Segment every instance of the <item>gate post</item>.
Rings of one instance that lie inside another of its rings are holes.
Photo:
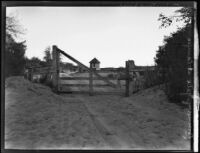
[[[31,67],[30,72],[30,81],[33,82],[33,67]]]
[[[57,46],[53,45],[52,48],[52,56],[53,60],[52,62],[53,72],[52,79],[53,87],[56,93],[57,92],[59,91],[59,52],[57,50]]]
[[[128,97],[129,97],[129,88],[130,84],[129,75],[129,62],[127,61],[125,62],[126,68],[126,83],[125,96]]]
[[[134,80],[133,82],[133,70],[135,66],[134,61],[133,60],[129,60],[127,61],[126,62],[126,89],[125,96],[127,97],[131,96],[129,95],[133,93]]]
[[[30,81],[32,81],[32,69],[33,68],[29,67],[27,69],[27,79]]]
[[[90,62],[90,66],[89,79],[89,95],[92,96],[94,91],[93,90],[93,70],[92,65]]]

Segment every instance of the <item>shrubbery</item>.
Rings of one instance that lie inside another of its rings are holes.
[[[52,80],[50,80],[48,76],[50,75],[46,74],[44,75],[39,79],[39,83],[43,84],[52,88],[53,86]]]
[[[159,79],[158,73],[155,69],[154,71],[150,70],[147,68],[144,72],[144,86],[143,84],[144,88],[147,88],[160,84],[161,82]]]

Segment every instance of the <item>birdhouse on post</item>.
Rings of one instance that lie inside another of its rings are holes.
[[[90,63],[90,67],[95,70],[100,70],[100,61],[95,58],[93,59],[88,63]]]

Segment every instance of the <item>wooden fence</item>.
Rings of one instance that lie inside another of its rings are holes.
[[[60,49],[56,46],[52,46],[52,56],[53,60],[51,65],[47,67],[31,67],[27,69],[28,72],[26,76],[30,81],[33,81],[34,75],[48,75],[50,81],[52,81],[53,90],[58,93],[66,92],[79,93],[89,93],[89,95],[100,94],[125,94],[125,96],[129,96],[132,91],[132,87],[131,82],[132,76],[130,73],[133,69],[132,63],[130,61],[126,61],[126,71],[124,75],[120,76],[117,78],[111,78],[103,76],[90,65],[90,67],[88,67],[76,59]],[[60,74],[60,63],[59,58],[61,53],[63,55],[66,57],[77,64],[81,68],[86,70],[88,76],[83,76],[61,77]],[[78,89],[78,90],[72,90],[75,88],[79,88]],[[80,90],[79,89],[84,88],[86,90]],[[119,82],[123,82],[122,84]]]
[[[130,70],[130,66],[129,61],[126,61],[126,74],[122,77],[114,78],[110,78],[103,76],[90,65],[90,67],[88,67],[76,59],[60,49],[55,46],[53,46],[53,52],[52,50],[53,58],[53,72],[54,70],[53,77],[53,85],[56,92],[66,92],[79,93],[83,93],[85,92],[90,94],[88,95],[94,95],[95,93],[102,94],[111,94],[116,93],[118,94],[123,93],[128,97],[131,91],[130,88],[131,88],[130,83],[130,79],[131,77],[129,72]],[[60,77],[59,75],[60,71],[59,64],[59,58],[60,54],[64,55],[66,57],[77,64],[81,68],[86,70],[88,74],[88,76],[78,77]],[[122,81],[120,80],[125,80],[125,85],[124,83],[125,88],[124,89],[120,87],[119,81]],[[73,90],[73,87],[77,87],[78,89],[83,88],[87,89],[86,90],[76,91],[78,90]],[[75,84],[71,82],[75,80]],[[112,88],[113,90],[109,89]],[[101,82],[101,83],[98,82],[102,81]]]
[[[25,78],[33,82],[39,82],[39,80],[45,76],[48,81],[51,81],[52,79],[52,74],[54,73],[53,70],[52,66],[42,67],[32,67],[34,66],[26,68],[24,76]]]

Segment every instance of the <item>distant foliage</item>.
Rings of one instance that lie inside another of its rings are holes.
[[[29,67],[42,67],[46,66],[46,62],[41,60],[40,59],[36,57],[31,57],[33,58],[28,59],[30,58],[26,58],[26,66]]]
[[[190,24],[191,24],[193,15],[193,10],[194,12],[193,8],[189,7],[184,7],[180,9],[176,11],[175,10],[175,14],[171,16],[165,16],[165,15],[161,13],[159,16],[158,21],[162,21],[161,22],[160,28],[164,28],[169,27],[172,23],[177,22],[183,21],[183,24],[184,22],[186,26]]]
[[[52,64],[52,56],[50,47],[47,47],[44,52],[44,55],[43,60],[42,60],[37,57],[33,57],[29,59],[30,58],[26,58],[26,66],[29,67],[42,67],[51,66]]]
[[[44,53],[45,53],[44,60],[46,63],[46,65],[51,65],[52,62],[51,49],[49,45],[45,50]]]
[[[6,35],[10,35],[12,38],[16,38],[25,33],[25,29],[21,26],[19,22],[15,16],[6,16]]]

